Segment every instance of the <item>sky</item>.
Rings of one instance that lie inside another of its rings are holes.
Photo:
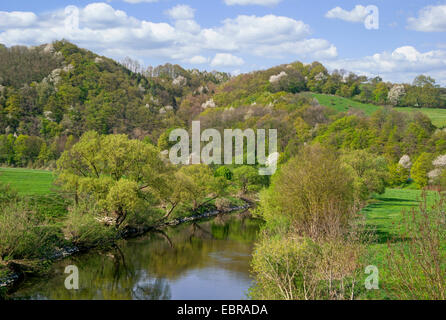
[[[119,61],[126,57],[131,57],[146,66],[168,63],[177,63],[188,69],[217,70],[237,74],[297,61],[308,63],[319,60],[331,70],[342,69],[371,77],[380,76],[387,81],[410,83],[418,74],[426,74],[436,79],[438,84],[446,87],[446,1],[398,0],[372,0],[364,2],[357,0],[161,0],[107,0],[101,1],[47,0],[43,1],[21,0],[0,0],[0,43],[10,46],[17,45],[38,45],[62,39],[66,39],[80,46]]]

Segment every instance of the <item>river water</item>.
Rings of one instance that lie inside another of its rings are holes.
[[[17,299],[93,299],[156,300],[175,299],[193,300],[246,299],[252,280],[249,271],[254,244],[260,225],[260,221],[247,217],[242,213],[235,213],[198,223],[187,224],[165,229],[160,233],[151,233],[136,239],[118,241],[117,248],[105,252],[97,251],[72,257],[54,264],[50,273],[44,278],[27,279],[11,297]],[[64,274],[65,268],[71,264],[79,269],[79,290],[66,290],[64,283],[68,274]]]

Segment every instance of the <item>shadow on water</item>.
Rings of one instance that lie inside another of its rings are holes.
[[[118,242],[112,250],[104,252],[96,251],[66,259],[55,264],[49,276],[43,279],[28,279],[11,297],[17,299],[107,299],[139,300],[188,299],[243,299],[251,284],[249,269],[253,247],[260,225],[259,221],[242,215],[234,214],[199,223],[188,224],[151,233],[141,238]],[[66,290],[64,283],[68,274],[64,274],[65,266],[74,265],[79,268],[79,290]]]

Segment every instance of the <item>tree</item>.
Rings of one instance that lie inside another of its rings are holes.
[[[227,180],[232,180],[233,176],[233,173],[228,167],[224,166],[220,166],[215,172],[215,177],[223,177]]]
[[[92,199],[107,213],[113,213],[116,217],[116,227],[121,226],[128,214],[137,208],[139,203],[144,202],[148,204],[156,200],[156,196],[161,193],[160,188],[165,185],[167,168],[160,158],[158,150],[153,146],[137,140],[131,140],[125,135],[100,135],[95,132],[86,132],[72,148],[64,152],[57,162],[58,181],[64,189],[73,193],[77,202]]]
[[[399,106],[403,98],[406,93],[404,85],[394,85],[389,92],[387,98],[390,103],[394,106]]]
[[[387,86],[384,82],[379,82],[376,86],[375,90],[373,92],[375,102],[381,104],[385,104],[387,101],[388,94],[389,90]]]
[[[277,221],[279,225],[287,221],[295,232],[313,237],[323,237],[338,233],[346,226],[353,211],[354,205],[354,180],[349,170],[344,167],[333,150],[324,148],[318,145],[304,147],[298,156],[286,163],[272,179],[271,187],[266,191],[262,192],[259,211],[267,221]]]
[[[240,166],[234,170],[234,175],[233,179],[235,183],[240,189],[243,195],[248,193],[248,191],[258,191],[261,185],[260,177],[257,169],[251,166]]]
[[[5,163],[9,165],[10,165],[14,164],[15,160],[14,151],[14,147],[15,139],[14,135],[10,134],[8,135],[0,135],[0,163]]]
[[[400,164],[392,164],[390,165],[389,166],[389,177],[388,182],[389,186],[394,187],[400,186],[406,183],[409,179],[409,171]]]
[[[14,146],[15,161],[22,165],[26,165],[31,162],[37,160],[40,152],[41,146],[43,144],[43,140],[39,137],[23,135],[19,135],[15,141]]]
[[[427,186],[429,182],[428,174],[431,170],[433,167],[432,160],[433,162],[433,155],[425,152],[420,155],[412,166],[411,175],[413,179],[418,186],[418,187],[423,188]]]
[[[343,155],[341,159],[349,170],[351,170],[355,180],[355,188],[358,200],[366,200],[374,193],[383,194],[385,191],[388,170],[386,160],[385,158],[371,154],[364,150],[357,150]]]
[[[222,177],[215,177],[210,168],[205,165],[202,164],[198,165],[191,165],[182,167],[176,176],[177,181],[182,185],[184,192],[184,196],[185,200],[191,202],[193,207],[193,211],[196,211],[208,203],[216,199],[225,194],[227,185],[227,180]]]

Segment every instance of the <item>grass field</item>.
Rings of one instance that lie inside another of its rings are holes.
[[[402,189],[387,189],[385,194],[375,196],[373,201],[364,209],[367,219],[367,224],[370,229],[374,231],[375,237],[369,247],[369,255],[366,264],[377,266],[380,273],[380,287],[384,288],[388,280],[387,267],[386,265],[389,241],[400,241],[399,236],[398,228],[403,217],[403,211],[409,212],[413,208],[418,207],[422,198],[422,191],[418,190]],[[389,299],[385,290],[369,290],[366,295],[368,299]],[[437,196],[437,193],[428,191],[427,196],[428,203],[433,203]]]
[[[373,202],[367,206],[364,210],[367,216],[367,223],[376,230],[378,236],[377,243],[385,243],[393,237],[398,235],[396,228],[402,217],[402,211],[417,207],[422,199],[422,190],[400,189],[387,189],[384,194],[375,196]],[[433,202],[437,195],[435,192],[428,192],[427,197],[429,202]]]
[[[345,112],[352,108],[361,110],[368,115],[371,115],[382,107],[371,104],[366,104],[354,101],[353,100],[337,96],[328,95],[324,94],[312,94],[318,100],[320,104],[333,109],[338,112]],[[428,108],[394,108],[401,112],[413,113],[418,111],[428,116],[436,127],[441,128],[446,127],[446,109]]]
[[[22,196],[41,195],[46,195],[50,194],[54,192],[55,188],[53,184],[54,178],[52,172],[40,170],[25,169],[11,168],[0,168],[0,182],[11,185],[10,186],[14,189]]]

